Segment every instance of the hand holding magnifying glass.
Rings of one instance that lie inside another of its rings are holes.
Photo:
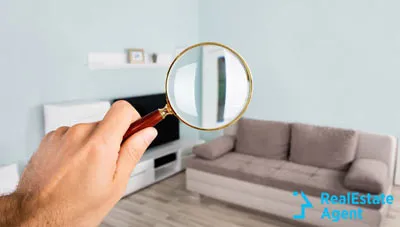
[[[167,103],[164,108],[153,111],[132,124],[124,135],[123,142],[132,135],[145,128],[154,126],[161,121],[168,115],[174,115],[185,124],[196,129],[208,131],[222,129],[237,121],[244,113],[252,97],[252,77],[248,66],[242,57],[232,49],[222,44],[211,42],[204,42],[188,47],[177,56],[172,63],[168,71],[165,86],[167,97]]]
[[[98,225],[110,209],[120,199],[133,170],[140,159],[140,156],[148,146],[145,141],[150,142],[153,138],[150,131],[135,133],[145,128],[154,126],[168,115],[174,115],[188,126],[202,130],[217,130],[228,126],[239,119],[245,111],[250,101],[252,93],[252,80],[250,71],[244,60],[235,51],[221,44],[208,42],[197,44],[186,49],[174,60],[168,71],[166,82],[167,105],[163,109],[156,110],[131,124],[129,130],[125,132],[126,127],[131,121],[130,115],[135,113],[133,108],[126,108],[120,105],[114,105],[106,115],[103,121],[76,125],[72,127],[62,127],[46,135],[43,140],[38,150],[31,159],[23,173],[16,192],[11,195],[0,196],[0,212],[3,211],[0,221],[1,226],[18,226],[22,225],[37,226],[44,223],[55,226],[63,225],[70,226],[88,226]],[[130,141],[118,147],[122,135],[124,141],[134,134]],[[115,124],[115,119],[120,119],[122,124]]]

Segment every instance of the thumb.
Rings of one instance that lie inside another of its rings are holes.
[[[119,157],[117,163],[116,172],[114,178],[116,180],[124,185],[127,184],[131,174],[137,164],[140,160],[143,154],[148,147],[157,135],[157,130],[151,126],[150,128],[146,128],[136,133],[127,139],[122,145],[119,153]]]

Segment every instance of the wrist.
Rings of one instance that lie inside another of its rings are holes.
[[[19,226],[25,221],[23,220],[26,216],[22,214],[25,213],[22,209],[22,206],[23,196],[19,194],[13,194],[4,196],[0,196],[0,226]]]
[[[32,205],[27,200],[27,196],[21,193],[14,193],[4,196],[0,196],[0,226],[35,226],[35,218],[34,209]]]

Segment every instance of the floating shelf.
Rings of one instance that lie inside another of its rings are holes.
[[[112,69],[125,69],[144,68],[165,68],[169,67],[169,64],[161,64],[153,63],[135,64],[126,64],[128,63],[122,64],[112,64],[114,65],[108,64],[90,63],[89,64],[89,69],[93,70]]]
[[[162,63],[154,63],[150,62],[147,56],[145,56],[145,63],[127,63],[127,55],[123,53],[89,53],[88,58],[88,66],[90,70],[119,69],[129,69],[152,68],[168,68],[170,64],[171,59],[172,58],[168,55],[163,54],[163,58]]]

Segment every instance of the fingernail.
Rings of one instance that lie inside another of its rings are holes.
[[[149,131],[148,129],[144,135],[145,140],[149,143],[147,144],[149,144],[154,140],[157,135],[158,132],[157,131],[155,128],[150,128]]]

